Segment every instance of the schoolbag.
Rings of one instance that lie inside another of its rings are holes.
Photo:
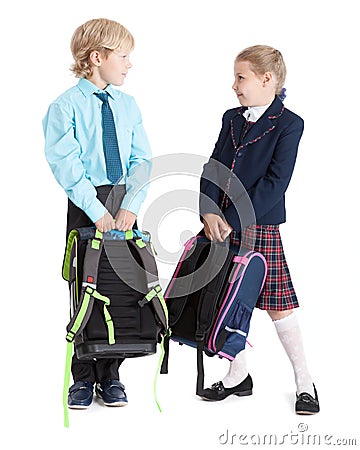
[[[67,392],[69,387],[71,359],[73,347],[79,360],[98,358],[127,358],[144,356],[156,353],[158,343],[163,344],[163,340],[168,331],[168,313],[159,281],[154,251],[149,234],[138,230],[122,231],[115,230],[105,233],[101,233],[93,227],[83,227],[71,231],[68,236],[63,267],[63,278],[69,283],[70,297],[70,321],[66,328],[67,351],[63,398],[65,415],[65,425],[68,426],[67,407]]]
[[[197,348],[197,372],[196,394],[201,396],[204,391],[204,373],[203,354],[210,356],[218,356],[232,361],[240,351],[244,349],[249,331],[252,313],[265,281],[267,270],[267,265],[264,256],[258,252],[243,248],[237,253],[231,250],[228,245],[220,243],[213,243],[200,233],[186,242],[182,254],[164,294],[169,316],[169,326],[170,332],[165,341],[165,354],[160,373],[168,373],[169,340]]]

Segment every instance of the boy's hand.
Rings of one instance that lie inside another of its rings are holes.
[[[203,215],[204,223],[204,231],[207,238],[212,241],[216,241],[223,242],[226,238],[233,230],[231,226],[219,216],[213,213],[208,213]]]
[[[115,220],[115,228],[121,231],[126,231],[131,230],[134,224],[137,217],[135,214],[128,210],[122,209],[120,209],[117,214]]]
[[[104,216],[97,221],[95,223],[96,228],[101,232],[107,232],[115,228],[115,223],[114,219],[110,213],[108,211]]]

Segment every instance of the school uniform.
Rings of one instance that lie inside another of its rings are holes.
[[[268,264],[268,273],[263,291],[256,306],[262,309],[283,310],[297,307],[298,303],[283,250],[279,230],[279,224],[286,222],[285,193],[293,173],[299,142],[303,132],[303,120],[297,115],[285,108],[280,99],[276,98],[259,117],[252,120],[246,120],[246,112],[252,108],[241,107],[232,109],[225,112],[219,137],[209,162],[205,164],[200,184],[200,214],[213,213],[220,215],[230,224],[234,231],[230,234],[230,244],[236,246],[248,244],[264,255]],[[247,198],[251,201],[253,218],[245,208]],[[228,171],[227,180],[224,179],[224,173],[219,163],[225,166]],[[241,182],[242,188],[234,180],[234,176]]]
[[[147,187],[144,181],[150,170],[151,149],[143,126],[141,114],[134,98],[108,85],[103,91],[88,80],[81,78],[76,86],[69,89],[52,102],[43,121],[45,140],[45,154],[53,174],[68,196],[67,235],[73,228],[91,226],[108,211],[114,217],[120,208],[128,210],[137,215],[146,194]],[[102,382],[108,379],[119,380],[118,369],[123,360],[122,358],[79,361],[74,353],[72,364],[72,374],[75,383],[79,381]],[[103,149],[103,132],[102,101],[99,96],[106,94],[112,113],[120,157],[119,167],[122,177],[115,183],[108,177],[106,158]],[[80,268],[85,250],[80,248],[78,257]]]

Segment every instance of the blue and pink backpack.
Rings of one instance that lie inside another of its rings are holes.
[[[197,395],[202,395],[204,387],[204,376],[203,353],[209,356],[217,355],[231,361],[245,347],[250,325],[252,313],[265,281],[267,270],[267,265],[264,256],[258,252],[243,248],[238,252],[234,252],[227,244],[213,243],[200,233],[185,243],[183,252],[164,295],[169,316],[170,337],[166,337],[165,348],[165,355],[160,373],[168,373],[169,339],[178,343],[188,345],[197,349],[197,384],[196,391]]]

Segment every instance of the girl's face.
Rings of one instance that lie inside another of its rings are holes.
[[[248,61],[240,61],[235,63],[234,70],[235,81],[232,87],[234,90],[238,98],[241,105],[250,107],[253,106],[263,106],[271,102],[275,96],[275,92],[274,81],[270,72],[266,72],[263,76],[256,75],[251,69]]]

